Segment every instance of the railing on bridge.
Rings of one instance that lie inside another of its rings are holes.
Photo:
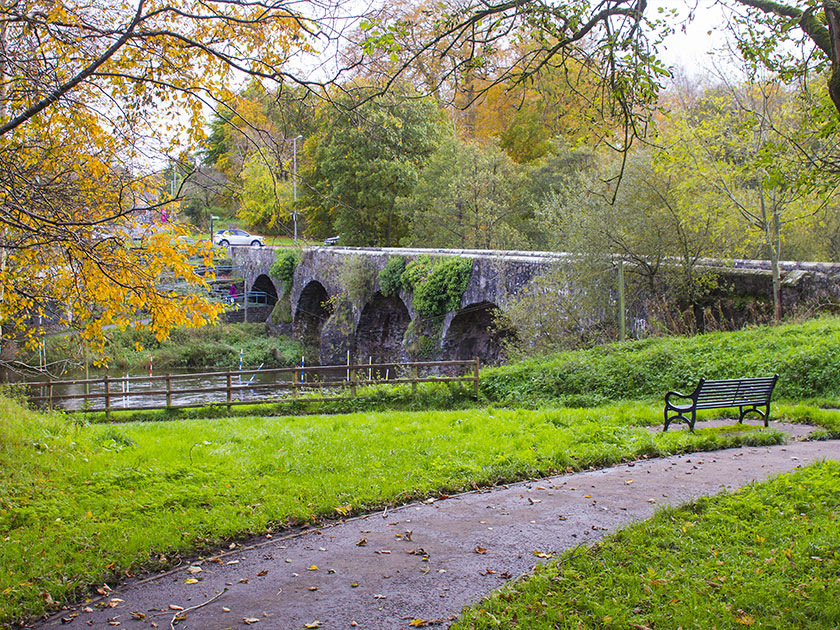
[[[231,407],[237,405],[258,404],[322,402],[343,400],[357,396],[362,388],[373,385],[391,385],[410,384],[414,394],[419,383],[461,382],[470,384],[476,396],[479,390],[479,358],[468,360],[401,363],[377,363],[331,366],[298,367],[152,376],[105,377],[96,379],[64,380],[50,380],[25,383],[29,401],[37,406],[48,408],[62,408],[73,411],[109,412],[218,406]]]

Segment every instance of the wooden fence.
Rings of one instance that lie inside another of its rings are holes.
[[[281,368],[152,376],[134,376],[71,380],[50,380],[25,383],[29,401],[35,405],[52,409],[57,407],[81,411],[135,411],[167,408],[172,409],[211,406],[305,402],[323,402],[341,400],[357,396],[359,389],[371,385],[391,385],[410,384],[414,394],[419,383],[440,382],[459,382],[471,384],[476,396],[479,390],[479,361],[477,357],[471,360],[401,363],[389,363]]]

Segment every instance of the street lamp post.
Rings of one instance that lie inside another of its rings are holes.
[[[293,143],[293,211],[294,233],[294,243],[296,246],[298,241],[297,218],[297,209],[296,205],[297,199],[297,161],[296,157],[297,151],[296,147],[297,143],[297,140],[302,139],[302,135],[299,135],[292,139]]]
[[[214,221],[219,219],[219,217],[211,214],[210,219],[210,241],[211,247],[213,244],[213,227]]]

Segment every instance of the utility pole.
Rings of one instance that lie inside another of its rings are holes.
[[[297,245],[298,240],[297,217],[297,161],[296,157],[297,153],[297,140],[302,139],[302,135],[299,135],[292,139],[293,143],[293,211],[294,233],[294,244]]]

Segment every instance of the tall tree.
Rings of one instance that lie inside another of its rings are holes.
[[[396,245],[406,230],[396,209],[396,197],[406,196],[415,185],[420,168],[436,148],[441,133],[442,115],[434,100],[412,96],[400,97],[394,93],[353,106],[351,102],[342,102],[343,107],[323,106],[319,114],[319,131],[305,142],[306,168],[302,173],[305,194],[301,201],[302,211],[308,215],[315,234],[323,236],[334,230],[340,234],[344,245]]]
[[[672,118],[668,153],[671,173],[684,173],[688,164],[695,175],[694,186],[713,187],[718,192],[716,202],[732,206],[754,233],[772,267],[774,312],[777,321],[782,317],[780,261],[782,256],[783,232],[789,224],[801,221],[819,212],[836,187],[836,183],[827,183],[820,166],[826,156],[837,154],[837,142],[821,137],[819,130],[811,127],[807,93],[792,89],[778,82],[751,79],[737,85],[721,86],[678,117]],[[692,189],[691,180],[684,178],[683,186]],[[695,198],[700,198],[695,187],[690,194]]]
[[[518,198],[523,182],[522,170],[496,145],[471,141],[463,142],[449,135],[421,172],[418,183],[409,198],[400,200],[401,211],[409,225],[404,244],[425,247],[447,247],[481,249],[523,249],[528,247],[528,238],[518,229],[517,222],[524,210]]]
[[[195,251],[175,246],[170,199],[156,194],[155,161],[177,153],[180,142],[202,136],[204,105],[228,101],[233,96],[228,86],[244,74],[270,81],[295,79],[286,69],[291,56],[307,47],[305,41],[314,23],[297,13],[291,4],[270,0],[203,2],[143,0],[127,3],[38,0],[25,3],[4,3],[0,9],[0,299],[2,338],[32,334],[31,317],[50,308],[58,320],[80,326],[89,341],[100,342],[103,325],[139,323],[138,313],[149,317],[148,327],[162,338],[176,324],[196,325],[214,318],[218,309],[204,299],[178,290],[178,282],[201,283],[186,259]],[[129,238],[140,215],[157,217],[156,233],[137,249]]]

